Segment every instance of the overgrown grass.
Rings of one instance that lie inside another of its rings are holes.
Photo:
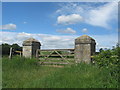
[[[4,57],[2,60],[3,68],[3,85],[2,83],[3,88],[116,88],[118,87],[118,83],[109,73],[109,69],[99,68],[97,66],[91,65],[86,64],[82,63],[78,65],[66,66],[62,68],[52,67],[44,66],[40,66],[36,64],[37,60],[33,58],[34,59],[27,59],[23,58],[15,57],[11,60],[7,59],[9,58]]]
[[[36,61],[33,57],[33,59],[29,59],[21,58],[21,59],[18,57],[14,57],[13,59],[9,60],[8,58],[4,58],[2,59],[3,73],[2,72],[3,78],[3,85],[2,83],[3,88],[20,88],[24,87],[25,84],[34,80],[35,79],[42,78],[46,75],[47,75],[51,72],[57,69],[58,68],[54,68],[54,69],[50,67],[48,68],[49,67],[44,67],[37,65],[37,59]]]

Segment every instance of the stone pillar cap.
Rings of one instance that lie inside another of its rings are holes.
[[[75,44],[86,43],[95,43],[95,40],[89,36],[87,35],[83,35],[75,39]]]
[[[27,40],[23,41],[23,45],[32,45],[32,43],[39,43],[41,47],[41,43],[37,40],[33,38],[28,38]]]
[[[85,39],[94,40],[94,39],[87,35],[83,35],[77,38],[75,39]]]

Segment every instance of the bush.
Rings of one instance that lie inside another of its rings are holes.
[[[97,55],[96,55],[93,57],[96,65],[97,65],[101,68],[105,68],[109,70],[110,75],[113,76],[118,82],[119,71],[120,57],[120,48],[118,44],[116,47],[117,48],[115,48],[111,50],[103,50]]]

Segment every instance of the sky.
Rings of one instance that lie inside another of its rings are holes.
[[[112,46],[115,46],[118,41],[118,3],[116,2],[2,2],[2,23],[0,26],[0,34],[2,34],[2,41],[1,39],[0,44],[2,43],[6,43],[11,44],[16,43],[22,46],[22,42],[27,39],[31,37],[36,39],[40,41],[42,45],[42,49],[46,49],[61,48],[61,49],[68,48],[74,48],[74,42],[75,38],[79,37],[85,34],[86,35],[90,36],[96,40],[96,49],[98,50],[101,48],[112,48]]]

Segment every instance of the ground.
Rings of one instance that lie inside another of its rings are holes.
[[[5,88],[117,88],[118,86],[118,82],[109,74],[109,70],[107,70],[103,68],[100,69],[99,67],[95,65],[87,64],[82,63],[77,65],[73,65],[51,66],[44,66],[37,64],[37,60],[33,58],[34,59],[28,59],[16,57],[12,57],[14,58],[10,60],[6,57],[3,57],[2,62],[3,70],[2,74],[3,80],[2,87]]]

